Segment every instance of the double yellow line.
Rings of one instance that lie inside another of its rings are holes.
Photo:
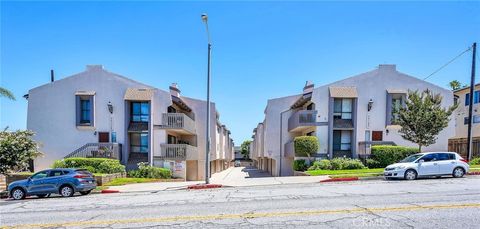
[[[328,214],[345,214],[358,213],[377,212],[400,211],[410,211],[434,209],[445,209],[468,208],[480,208],[480,203],[465,203],[467,204],[447,205],[436,205],[414,206],[391,207],[377,208],[353,208],[349,209],[327,210],[296,211],[278,212],[256,213],[228,214],[222,214],[198,216],[193,215],[187,216],[162,217],[154,218],[119,219],[117,220],[100,220],[76,222],[53,223],[37,224],[26,224],[7,226],[0,227],[3,229],[18,228],[31,228],[54,227],[64,227],[87,226],[101,225],[122,224],[149,223],[174,222],[175,221],[193,221],[216,220],[230,219],[247,218],[283,217],[288,216],[306,216]]]

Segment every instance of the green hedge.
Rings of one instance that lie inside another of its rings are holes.
[[[305,160],[301,159],[297,160],[294,160],[293,165],[293,170],[296,171],[304,171],[306,170],[308,166]]]
[[[87,170],[93,173],[104,173],[108,174],[115,173],[125,172],[125,166],[120,164],[120,161],[114,159],[100,158],[68,158],[64,159],[55,161],[52,167],[55,168],[82,168]]]
[[[307,170],[339,170],[358,169],[364,169],[366,168],[361,161],[357,159],[345,158],[335,158],[331,160],[325,160],[315,161],[311,167]]]
[[[377,146],[373,146],[371,151],[372,157],[370,158],[374,160],[379,163],[377,165],[380,167],[385,167],[391,164],[396,163],[405,158],[413,154],[419,153],[419,149],[414,147],[395,146],[383,145],[375,145]]]
[[[318,140],[316,136],[299,136],[294,138],[294,143],[295,155],[298,156],[305,157],[309,157],[317,152],[319,148],[319,144]]]
[[[475,157],[477,158],[473,158],[469,163],[471,165],[480,165],[480,157]]]
[[[149,164],[144,163],[140,163],[138,164],[139,168],[137,170],[133,170],[128,172],[128,176],[130,177],[139,178],[149,178],[164,179],[168,179],[172,177],[172,174],[170,170],[165,168],[155,167],[147,165]]]

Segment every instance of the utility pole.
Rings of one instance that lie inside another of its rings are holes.
[[[208,38],[208,54],[207,75],[207,104],[206,109],[207,107],[206,128],[206,144],[205,171],[205,183],[209,185],[210,167],[209,169],[210,164],[209,160],[210,152],[210,146],[211,142],[210,135],[210,83],[211,61],[211,43],[210,36],[208,28],[208,15],[206,14],[202,14],[201,16],[202,20],[205,24]]]
[[[473,121],[472,117],[474,100],[475,79],[475,72],[476,52],[476,42],[474,42],[473,45],[472,63],[471,76],[470,90],[469,99],[470,103],[469,104],[468,125],[467,146],[467,159],[469,162],[472,158],[472,125]]]

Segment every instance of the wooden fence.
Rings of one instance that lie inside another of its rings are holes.
[[[452,152],[456,152],[466,159],[467,153],[467,138],[458,138],[456,139],[449,139],[448,144],[448,150]],[[472,158],[476,157],[480,157],[480,137],[474,137],[472,140]]]

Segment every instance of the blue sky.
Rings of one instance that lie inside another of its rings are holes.
[[[17,96],[17,101],[0,100],[0,128],[22,129],[26,127],[27,101],[21,97],[30,89],[48,82],[50,69],[54,69],[58,79],[83,71],[86,64],[102,64],[108,70],[165,90],[173,82],[179,83],[183,95],[198,98],[205,98],[206,48],[206,35],[200,17],[200,13],[207,12],[213,42],[212,81],[212,98],[217,104],[221,119],[230,129],[237,145],[250,138],[254,127],[263,120],[263,112],[268,99],[300,93],[306,80],[312,80],[317,86],[374,69],[379,64],[386,63],[397,64],[397,69],[411,75],[423,78],[464,50],[475,41],[480,41],[480,2],[406,2],[402,3],[362,2],[349,3],[323,2],[282,3],[270,2],[107,2],[9,2],[1,1],[1,58],[0,62],[1,86],[10,89]],[[469,82],[471,57],[471,51],[428,80],[445,88],[449,81],[456,79],[464,83]]]

